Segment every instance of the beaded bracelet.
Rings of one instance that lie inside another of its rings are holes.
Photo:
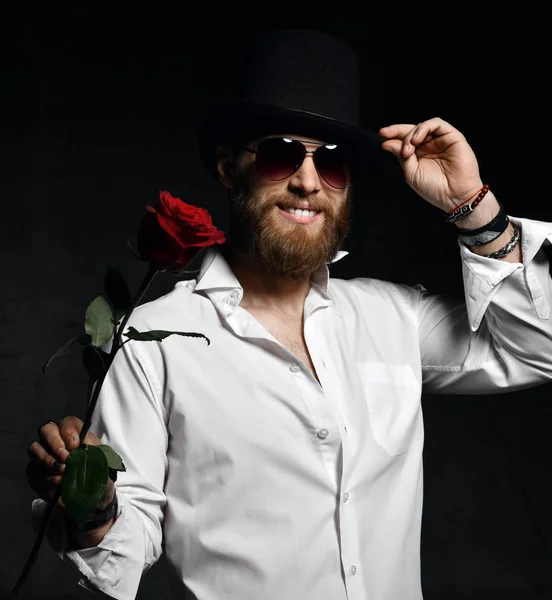
[[[503,257],[510,253],[516,247],[519,242],[521,238],[521,228],[513,222],[514,234],[506,246],[492,253],[488,254],[483,254],[482,256],[490,258],[498,259]]]
[[[467,203],[475,196],[471,197],[467,200],[445,215],[444,221],[451,224],[465,217],[475,209],[485,196],[491,187],[486,183],[476,194],[475,200],[470,204]]]

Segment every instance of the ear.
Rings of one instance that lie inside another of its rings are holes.
[[[234,163],[234,152],[228,146],[219,145],[216,150],[215,155],[217,173],[220,181],[224,187],[231,188],[235,170]]]

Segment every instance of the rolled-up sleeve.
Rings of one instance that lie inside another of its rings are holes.
[[[111,529],[97,547],[75,550],[69,549],[63,519],[57,508],[46,534],[47,541],[61,559],[80,574],[79,585],[96,594],[100,592],[119,600],[130,600],[136,597],[141,577],[160,557],[162,550],[162,532],[163,514],[166,498],[163,490],[167,464],[167,450],[168,438],[165,415],[162,403],[162,387],[146,353],[138,347],[142,342],[132,341],[124,345],[117,353],[102,387],[93,416],[90,429],[106,444],[112,447],[123,459],[127,471],[119,472],[116,483],[118,501],[118,514]],[[34,499],[32,506],[32,522],[37,532],[47,504],[42,499]]]
[[[549,262],[542,247],[552,242],[552,224],[526,219],[509,217],[522,228],[522,263],[512,263],[477,255],[460,243],[465,297],[458,299],[431,294],[422,285],[413,288],[399,287],[407,294],[418,324],[424,391],[434,393],[477,394],[513,391],[544,383],[552,379],[552,320],[550,316],[552,293]]]

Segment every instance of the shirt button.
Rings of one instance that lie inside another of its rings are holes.
[[[324,439],[329,435],[329,431],[326,429],[320,429],[318,432],[318,437],[322,439]]]
[[[343,496],[343,502],[348,502],[349,496],[349,495],[346,491]]]
[[[233,298],[237,298],[239,295],[239,291],[237,290],[233,290],[231,293],[231,297]]]
[[[292,373],[297,373],[300,369],[299,365],[295,364],[297,363],[292,363],[290,366],[290,371],[294,372]]]
[[[352,565],[350,569],[351,574],[354,575],[357,573],[357,567],[354,565]]]

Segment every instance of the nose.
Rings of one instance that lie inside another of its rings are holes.
[[[316,193],[322,188],[321,180],[314,164],[313,156],[313,152],[308,152],[301,166],[290,178],[288,186],[290,190],[299,195],[307,196],[311,194]]]

